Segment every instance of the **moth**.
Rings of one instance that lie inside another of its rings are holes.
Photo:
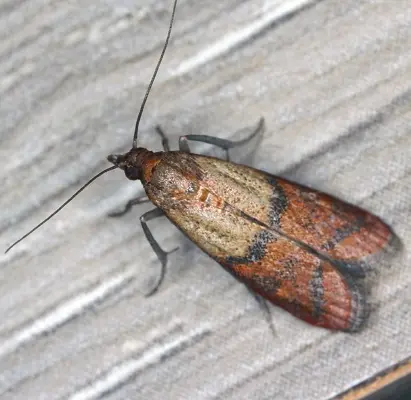
[[[399,244],[397,237],[382,220],[366,211],[328,195],[259,170],[228,161],[228,150],[246,144],[263,131],[263,119],[250,137],[238,142],[202,135],[188,135],[179,138],[179,151],[170,151],[167,137],[158,126],[156,130],[162,140],[164,152],[152,152],[137,145],[138,127],[145,104],[169,41],[177,3],[175,0],[167,38],[137,117],[132,148],[128,153],[108,156],[108,161],[114,165],[97,174],[52,214],[11,246],[9,250],[52,217],[88,185],[104,173],[120,167],[128,179],[141,181],[147,196],[129,201],[124,210],[113,215],[118,216],[127,213],[133,205],[151,200],[155,208],[139,217],[144,233],[163,266],[158,281],[149,294],[153,294],[159,287],[164,277],[169,253],[164,251],[155,239],[147,225],[148,221],[164,215],[201,249],[254,292],[310,324],[334,330],[353,332],[362,328],[369,313],[366,280],[381,265],[389,263]],[[226,150],[226,160],[191,153],[188,141],[206,142]]]

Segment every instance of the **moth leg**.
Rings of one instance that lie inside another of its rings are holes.
[[[145,236],[161,263],[161,270],[160,275],[156,283],[150,291],[146,295],[146,297],[153,295],[158,289],[163,281],[165,275],[168,255],[169,254],[177,250],[179,248],[175,248],[168,252],[164,251],[153,236],[148,226],[147,227],[147,222],[153,219],[163,216],[164,212],[159,208],[155,208],[147,212],[140,217],[140,220]]]
[[[228,140],[206,135],[191,135],[181,136],[179,139],[179,147],[180,151],[186,152],[190,153],[190,149],[188,144],[188,140],[201,142],[209,144],[214,145],[223,149],[226,153],[226,160],[229,161],[229,149],[246,144],[248,142],[256,136],[262,133],[264,126],[264,118],[260,118],[257,126],[250,135],[243,139],[238,141],[234,141]]]
[[[252,290],[252,289],[247,286],[247,288],[252,296],[254,297],[261,308],[267,323],[275,338],[277,336],[275,328],[273,323],[272,318],[271,312],[266,300],[261,296],[253,291]]]
[[[147,196],[144,195],[134,199],[129,200],[126,204],[123,210],[113,212],[108,214],[109,217],[120,217],[124,215],[130,211],[134,205],[142,204],[150,201]]]
[[[162,144],[164,151],[170,151],[169,140],[168,138],[162,129],[158,124],[155,128],[156,132],[158,133],[162,140]]]

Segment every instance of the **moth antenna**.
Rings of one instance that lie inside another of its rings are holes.
[[[161,54],[158,61],[151,79],[147,89],[139,111],[136,122],[134,134],[133,139],[133,148],[137,148],[137,141],[138,131],[139,125],[141,118],[148,96],[150,92],[158,71],[160,66],[168,44],[174,20],[175,13],[177,4],[177,0],[175,0],[174,3],[171,18],[167,35]]]
[[[112,166],[100,172],[92,178],[79,189],[67,200],[52,213],[41,222],[28,232],[21,237],[6,249],[5,253],[6,253],[23,240],[39,228],[54,216],[60,211],[69,203],[80,193],[95,180],[107,172],[117,168],[117,166]]]
[[[173,5],[173,9],[167,35],[162,51],[147,89],[143,100],[137,117],[133,139],[133,148],[137,148],[137,141],[138,131],[139,125],[141,118],[148,96],[150,92],[160,66],[168,44],[174,20],[175,13],[177,4],[177,0],[175,0]],[[92,178],[78,190],[67,200],[51,214],[32,229],[21,237],[6,249],[5,254],[9,251],[15,246],[30,235],[48,221],[60,211],[88,186],[95,180],[105,173],[114,169],[119,168],[116,166],[112,166],[104,170],[99,173]]]

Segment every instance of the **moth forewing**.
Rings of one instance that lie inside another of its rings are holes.
[[[377,270],[378,261],[389,262],[390,254],[395,254],[393,244],[398,242],[391,229],[377,217],[357,207],[350,205],[325,194],[252,168],[215,158],[180,152],[169,152],[163,154],[143,185],[150,199],[198,246],[252,289],[273,303],[279,305],[305,321],[331,329],[357,331],[362,327],[368,316],[369,307],[366,295],[368,291],[365,278]]]

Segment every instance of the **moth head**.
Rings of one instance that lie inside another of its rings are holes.
[[[152,153],[146,149],[142,148],[133,148],[128,152],[124,154],[113,154],[108,156],[107,160],[116,166],[124,171],[127,178],[131,180],[141,180],[143,177],[143,172],[150,157]]]
[[[131,180],[141,180],[141,165],[135,165],[129,155],[129,153],[125,154],[115,154],[107,156],[107,160],[116,166],[124,171],[126,177]]]

